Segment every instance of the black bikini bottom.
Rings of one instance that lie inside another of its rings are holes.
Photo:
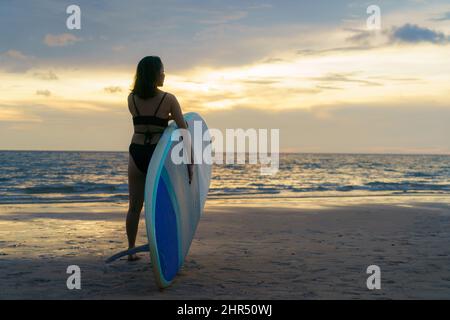
[[[156,144],[151,144],[143,145],[139,144],[131,143],[129,147],[129,152],[139,170],[146,174],[148,169],[149,164],[154,151],[156,147]]]

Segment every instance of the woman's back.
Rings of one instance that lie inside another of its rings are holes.
[[[163,119],[167,119],[170,113],[170,109],[171,93],[165,92],[158,90],[158,93],[153,97],[146,99],[141,99],[138,95],[131,93],[128,98],[128,102],[130,111],[133,117],[138,116],[155,116]]]

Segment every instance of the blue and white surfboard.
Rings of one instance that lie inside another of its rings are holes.
[[[197,113],[187,113],[185,117],[194,147],[194,157],[198,159],[202,158],[202,164],[194,164],[194,172],[191,184],[189,184],[187,167],[185,163],[175,164],[171,157],[172,149],[181,142],[170,139],[177,126],[174,121],[166,129],[160,139],[151,159],[146,179],[145,194],[145,219],[151,259],[157,284],[161,289],[170,285],[181,267],[188,252],[204,207],[211,179],[211,141],[206,123]],[[194,134],[195,129],[199,132],[200,127],[202,132],[198,135]]]

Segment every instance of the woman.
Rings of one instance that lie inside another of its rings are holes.
[[[143,206],[146,175],[150,160],[162,133],[168,125],[168,121],[173,119],[179,128],[187,129],[181,108],[175,96],[167,92],[166,93],[157,88],[163,86],[165,77],[163,65],[160,58],[156,56],[147,56],[140,61],[137,68],[134,85],[128,98],[128,108],[133,117],[134,132],[129,149],[128,178],[129,188],[129,208],[126,221],[126,228],[128,239],[129,249],[135,248],[135,244],[141,210]],[[192,164],[188,165],[189,179],[192,180]],[[128,257],[128,261],[133,261],[138,259],[137,255],[133,254]]]

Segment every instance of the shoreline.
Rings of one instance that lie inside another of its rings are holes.
[[[409,193],[387,194],[379,193],[381,194],[359,194],[347,195],[343,194],[335,195],[319,195],[297,196],[293,195],[277,196],[267,195],[269,196],[235,196],[213,197],[207,198],[206,205],[233,205],[238,204],[256,206],[266,206],[268,202],[272,202],[278,207],[286,204],[291,205],[295,203],[301,204],[310,201],[316,200],[327,201],[330,203],[340,200],[337,202],[348,204],[347,200],[351,200],[350,202],[363,204],[369,202],[386,203],[403,202],[410,202],[413,198],[418,202],[435,202],[450,203],[450,193]],[[129,205],[127,201],[118,202],[110,201],[74,201],[40,202],[32,203],[28,202],[18,203],[0,203],[0,213],[6,209],[21,207],[44,207],[46,208],[57,207],[82,207],[93,208],[102,207],[106,210]]]

